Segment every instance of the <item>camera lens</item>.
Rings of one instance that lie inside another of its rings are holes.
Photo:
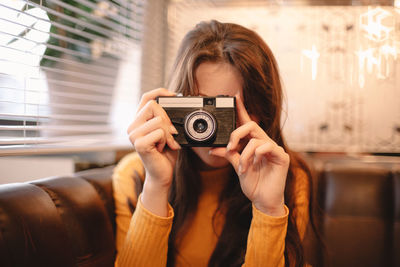
[[[215,135],[217,127],[217,124],[216,120],[212,114],[204,110],[196,110],[189,114],[185,117],[184,128],[186,136],[189,140],[189,142],[209,142]]]
[[[202,133],[206,131],[208,127],[208,126],[207,122],[203,119],[198,119],[194,121],[193,125],[193,129],[198,133]]]

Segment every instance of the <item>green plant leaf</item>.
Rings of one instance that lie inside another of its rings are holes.
[[[34,22],[33,24],[29,26],[29,29],[28,27],[19,34],[17,36],[22,38],[26,38],[25,37],[32,29],[36,24],[38,22]],[[7,46],[19,40],[20,38],[15,37],[6,44]]]
[[[47,43],[55,46],[67,48],[76,51],[89,55],[91,55],[91,51],[90,44],[93,40],[71,31],[67,30],[63,30],[51,23],[50,32],[55,34],[64,36],[87,43],[88,47],[73,44],[60,40],[56,37],[52,36],[48,39]],[[78,14],[67,7],[61,7],[53,2],[47,2],[44,0],[30,0],[31,2],[45,6],[62,13],[72,18],[74,18],[108,30],[113,30],[89,16]],[[108,39],[112,37],[88,27],[82,26],[82,24],[74,22],[68,19],[63,18],[53,14],[47,13],[50,22],[57,22],[58,23],[74,29],[97,36],[102,39]],[[79,9],[92,15],[96,8],[90,7],[80,3],[75,0],[62,0],[64,3]],[[62,56],[63,52],[46,47],[45,56],[51,56],[58,57]],[[54,60],[43,58],[41,61],[41,66],[50,66],[54,65]],[[112,5],[117,8],[121,5],[117,1],[111,0],[107,1]],[[91,60],[85,57],[84,57],[76,57],[81,61],[87,62]],[[119,24],[121,22],[111,17],[107,19],[114,23]],[[95,5],[100,2],[97,0],[87,0]],[[126,14],[118,14],[126,18]]]

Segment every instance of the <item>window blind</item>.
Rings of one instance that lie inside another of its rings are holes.
[[[126,146],[126,140],[122,141],[118,139],[113,130],[111,116],[112,104],[121,63],[128,60],[137,60],[126,57],[127,51],[140,50],[145,0],[0,0],[0,155],[49,152],[72,151],[80,148],[87,150]],[[140,62],[129,62],[135,66]]]

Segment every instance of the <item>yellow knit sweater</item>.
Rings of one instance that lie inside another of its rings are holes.
[[[123,158],[114,170],[113,180],[114,196],[116,208],[116,218],[117,230],[116,235],[117,255],[116,266],[134,266],[165,267],[167,261],[168,239],[172,225],[174,213],[170,205],[168,217],[160,217],[145,209],[141,203],[137,190],[138,185],[135,181],[135,176],[143,180],[145,175],[145,170],[137,153],[132,153]],[[229,168],[201,172],[203,190],[199,197],[198,208],[190,225],[184,236],[177,246],[179,253],[176,257],[176,267],[191,266],[195,267],[206,266],[218,240],[218,236],[221,232],[224,222],[223,216],[217,216],[213,227],[213,216],[218,204],[218,197],[225,184]],[[253,204],[253,216],[248,236],[244,266],[284,266],[284,252],[288,215],[289,211],[285,205],[286,215],[279,217],[269,216],[256,209]],[[305,175],[297,175],[296,180],[296,207],[294,211],[301,238],[303,238],[308,220],[308,183]],[[128,197],[135,207],[133,217],[128,204]]]

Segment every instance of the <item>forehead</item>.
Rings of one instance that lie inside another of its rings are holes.
[[[196,70],[195,75],[197,85],[200,95],[212,96],[221,95],[226,95],[233,96],[239,93],[242,96],[242,87],[243,81],[241,75],[236,68],[231,65],[227,63],[219,63],[205,62],[200,64]]]

